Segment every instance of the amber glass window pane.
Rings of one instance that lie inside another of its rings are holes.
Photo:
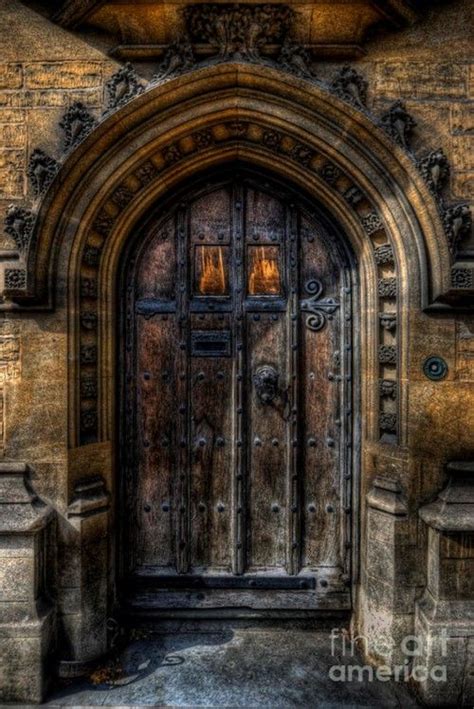
[[[249,259],[248,260],[248,291],[249,295],[277,295],[281,293],[280,269],[279,254],[279,247],[275,246],[253,246],[248,248]]]
[[[228,294],[228,248],[224,246],[213,246],[204,245],[195,247],[195,294],[203,296],[219,296]]]

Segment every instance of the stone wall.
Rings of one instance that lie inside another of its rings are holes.
[[[419,309],[410,313],[410,329],[405,335],[408,376],[402,383],[408,428],[401,446],[366,442],[362,452],[361,501],[365,500],[376,476],[389,476],[401,486],[393,494],[403,496],[405,509],[391,521],[393,544],[397,547],[385,572],[378,567],[377,555],[364,553],[373,533],[376,549],[384,549],[390,530],[375,516],[367,526],[364,502],[361,513],[363,590],[358,601],[361,630],[371,627],[366,618],[379,612],[389,618],[394,633],[407,632],[414,628],[415,610],[414,599],[423,592],[426,555],[426,531],[418,517],[418,508],[432,499],[445,483],[445,464],[450,460],[466,460],[474,457],[472,411],[474,399],[474,314],[466,312],[424,313]],[[0,215],[12,204],[30,205],[34,196],[27,175],[28,159],[36,147],[56,157],[61,154],[63,138],[58,126],[65,109],[78,100],[98,116],[104,107],[104,83],[118,67],[87,33],[67,32],[16,0],[3,0],[0,16]],[[422,23],[367,42],[367,55],[353,64],[369,81],[369,107],[379,116],[394,100],[402,99],[418,124],[413,137],[413,148],[417,154],[442,146],[452,165],[446,198],[472,199],[474,183],[474,67],[470,45],[470,30],[474,23],[472,2],[457,0],[428,9]],[[5,312],[0,323],[0,456],[29,464],[34,471],[35,490],[64,515],[73,498],[74,482],[66,474],[71,465],[68,399],[69,344],[73,336],[65,307],[66,285],[58,284],[56,308],[53,312]],[[445,358],[449,372],[442,382],[429,382],[422,372],[423,360],[433,353]],[[18,263],[11,238],[0,232],[0,270]],[[68,613],[75,622],[82,611],[82,570],[71,584],[81,590]],[[318,75],[329,80],[342,64],[325,62],[319,64]],[[474,253],[473,237],[462,244],[465,254]],[[152,67],[136,65],[137,72],[149,77]],[[388,586],[402,590],[389,598],[384,592]],[[101,521],[101,541],[107,524]],[[392,514],[373,505],[377,513]],[[103,501],[96,507],[103,514]]]

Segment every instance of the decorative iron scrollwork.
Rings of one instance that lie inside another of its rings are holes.
[[[269,404],[278,396],[278,383],[279,375],[276,369],[270,365],[263,365],[258,367],[253,377],[253,381],[257,396],[262,404]]]
[[[336,311],[340,306],[339,302],[333,298],[320,298],[323,292],[323,285],[318,279],[311,279],[305,285],[305,291],[312,296],[301,301],[300,307],[302,312],[308,312],[309,314],[306,319],[306,325],[310,330],[317,331],[321,330],[326,324],[328,317],[331,318]]]

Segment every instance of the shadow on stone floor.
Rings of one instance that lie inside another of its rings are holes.
[[[333,666],[364,665],[359,656],[345,656],[341,648],[331,648],[330,631],[225,622],[221,624],[213,623],[197,628],[191,624],[183,623],[172,631],[140,628],[133,630],[127,643],[112,659],[96,669],[89,678],[63,683],[54,690],[46,706],[120,706],[251,707],[260,706],[283,707],[403,707],[418,706],[403,683],[371,681],[364,675],[363,681],[339,682],[331,680],[330,671]]]

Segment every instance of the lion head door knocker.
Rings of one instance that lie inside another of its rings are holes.
[[[278,383],[279,375],[275,368],[269,365],[262,365],[256,369],[253,377],[253,381],[258,398],[262,404],[270,404],[278,395]]]

